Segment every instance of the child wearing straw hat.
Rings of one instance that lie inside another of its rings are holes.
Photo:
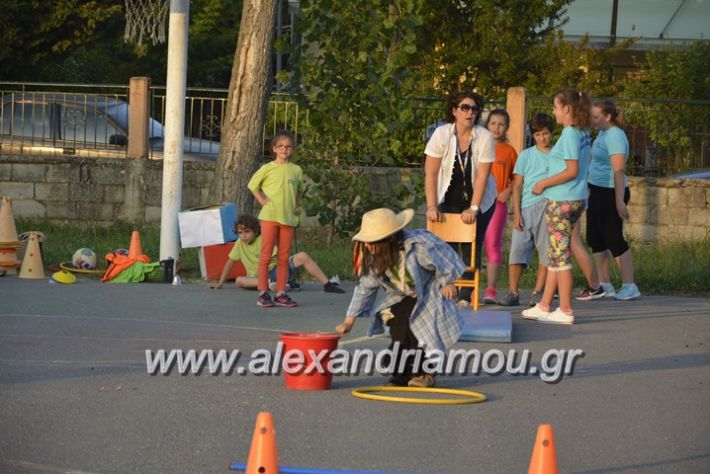
[[[413,365],[411,358],[399,357],[404,350],[428,352],[434,350],[444,351],[457,342],[461,332],[459,320],[454,301],[458,292],[453,282],[463,274],[464,266],[458,254],[446,243],[426,230],[403,230],[413,218],[414,212],[411,208],[396,214],[391,209],[381,208],[363,214],[360,231],[351,239],[355,242],[354,260],[355,272],[359,280],[344,321],[335,328],[342,336],[351,331],[357,317],[370,316],[379,288],[385,289],[386,298],[379,308],[368,332],[370,336],[384,332],[384,325],[389,327],[392,340],[390,347],[395,353],[394,372],[390,381],[395,385],[421,387],[434,386],[434,374],[427,373]]]

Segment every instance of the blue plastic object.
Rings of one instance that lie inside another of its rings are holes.
[[[474,311],[471,309],[459,309],[459,315],[462,321],[462,333],[459,340],[470,342],[512,342],[512,320],[511,313],[506,311],[483,311],[485,310]]]
[[[408,474],[401,472],[390,472],[368,471],[357,471],[337,470],[321,469],[301,467],[289,467],[279,466],[279,473],[282,474]],[[230,470],[239,471],[246,471],[246,464],[239,463],[235,463],[230,466]]]

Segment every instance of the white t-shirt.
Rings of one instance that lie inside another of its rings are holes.
[[[456,143],[455,124],[451,123],[437,127],[425,148],[425,154],[435,158],[441,158],[441,165],[437,182],[437,205],[442,202],[451,181],[457,146]],[[483,127],[477,125],[472,128],[472,153],[471,182],[475,184],[475,176],[479,163],[493,163],[495,159],[495,144],[491,133]],[[480,206],[480,212],[485,212],[494,204],[497,194],[495,178],[489,174]]]

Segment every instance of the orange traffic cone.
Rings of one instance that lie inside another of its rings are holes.
[[[276,435],[273,423],[272,415],[268,412],[260,412],[257,418],[245,474],[278,474],[279,468],[278,457],[276,443]]]
[[[19,278],[30,279],[44,279],[45,277],[39,242],[39,234],[35,232],[31,232],[28,241],[28,243],[22,263]]]
[[[143,253],[140,239],[140,235],[138,231],[134,230],[132,232],[130,244],[129,248],[128,257],[134,259],[139,258]]]
[[[18,236],[12,211],[11,203],[11,199],[7,197],[2,197],[2,204],[0,208],[0,246],[5,248],[10,247],[16,248],[19,245]]]
[[[536,439],[529,467],[528,474],[558,474],[558,469],[554,435],[552,426],[548,424],[541,424],[538,428]]]

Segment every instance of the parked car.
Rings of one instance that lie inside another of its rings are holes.
[[[85,157],[126,158],[127,152],[129,121],[129,104],[122,100],[109,96],[86,94],[43,93],[42,92],[6,94],[0,103],[0,152],[7,153],[46,155],[58,154]],[[220,142],[190,137],[183,137],[184,160],[201,161],[215,161]],[[163,159],[164,125],[149,117],[148,133],[151,159]]]
[[[704,169],[696,170],[677,174],[671,177],[677,179],[710,179],[710,168],[706,168]]]

